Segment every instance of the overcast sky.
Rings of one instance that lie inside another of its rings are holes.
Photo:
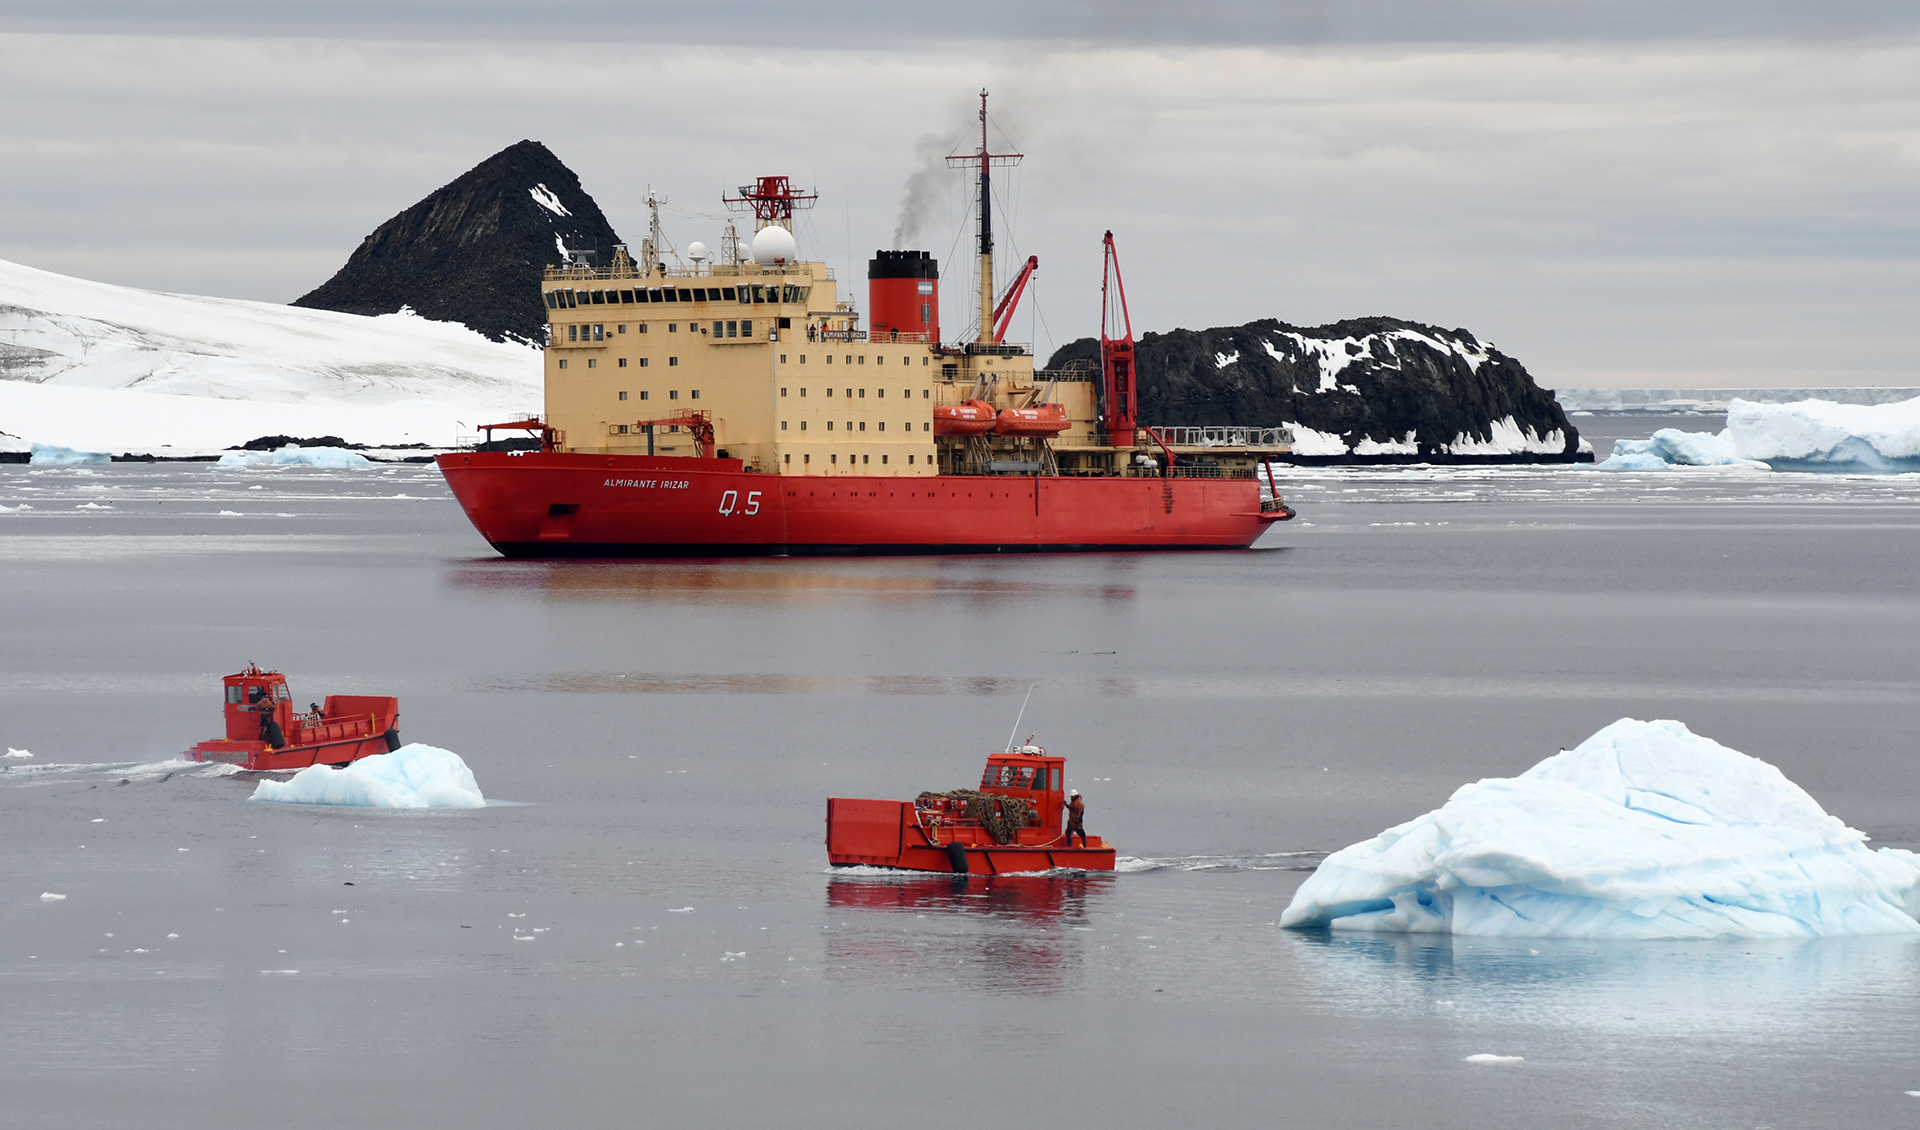
[[[1920,384],[1920,4],[1430,2],[852,4],[826,14],[772,4],[274,3],[0,3],[0,257],[83,277],[168,290],[287,301],[327,278],[375,225],[519,138],[542,140],[572,167],[624,237],[642,238],[648,186],[665,195],[672,240],[718,242],[721,190],[765,173],[785,173],[822,194],[799,228],[804,249],[858,280],[873,249],[892,245],[915,173],[931,191],[912,245],[933,251],[947,271],[946,319],[965,322],[967,181],[936,166],[971,124],[979,88],[992,88],[996,143],[1028,154],[1001,186],[1003,250],[1042,259],[1035,291],[1013,334],[1046,348],[1097,329],[1100,233],[1117,233],[1137,330],[1388,314],[1469,329],[1516,355],[1547,385]]]

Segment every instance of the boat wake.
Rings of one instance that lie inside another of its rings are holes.
[[[1312,872],[1329,853],[1324,850],[1280,852],[1245,856],[1220,856],[1212,855],[1160,858],[1122,856],[1117,859],[1115,870],[1124,873],[1137,873],[1161,870],[1200,871],[1289,871]]]
[[[53,784],[99,778],[117,778],[121,784],[156,783],[180,776],[203,778],[225,777],[242,771],[238,766],[221,763],[204,763],[177,758],[153,762],[56,763],[0,766],[0,786],[10,785],[18,787]]]

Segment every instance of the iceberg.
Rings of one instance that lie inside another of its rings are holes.
[[[1282,926],[1489,936],[1640,939],[1787,938],[1920,933],[1920,855],[1899,849],[1869,850],[1865,836],[1834,817],[1774,767],[1667,721],[1621,720],[1514,778],[1488,779],[1461,787],[1441,808],[1328,856],[1301,887],[1281,918]]]
[[[1736,398],[1728,406],[1728,427],[1717,434],[1660,428],[1649,439],[1617,441],[1610,458],[1596,465],[1596,469],[1616,471],[1659,471],[1681,466],[1729,466],[1780,471],[1818,471],[1856,473],[1920,473],[1920,398],[1893,403],[1866,405],[1807,400],[1784,404],[1758,403]]]
[[[298,466],[332,468],[355,468],[373,466],[373,461],[355,452],[340,447],[302,447],[296,444],[289,444],[273,452],[227,452],[218,459],[217,467],[251,467]]]
[[[1777,470],[1864,472],[1881,473],[1920,472],[1920,397],[1900,402],[1874,405],[1842,404],[1815,399],[1785,404],[1767,404],[1735,399],[1729,404],[1727,433],[1742,457],[1764,461]]]
[[[251,799],[266,802],[416,809],[421,808],[483,808],[486,802],[469,767],[452,751],[414,742],[392,752],[359,759],[338,770],[322,764],[302,769],[287,781],[261,780]]]
[[[111,457],[109,453],[84,451],[42,443],[32,443],[29,459],[30,466],[74,466],[111,463]]]

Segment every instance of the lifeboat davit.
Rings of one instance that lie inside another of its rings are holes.
[[[254,771],[295,770],[318,764],[341,765],[357,759],[398,749],[401,744],[397,730],[398,700],[394,697],[331,695],[305,712],[296,712],[284,674],[248,665],[243,671],[224,677],[226,737],[200,742],[183,754],[189,760],[235,764]]]
[[[994,430],[997,414],[990,404],[979,400],[970,400],[958,406],[936,406],[933,410],[934,434],[939,435],[956,435],[969,436],[986,434]]]
[[[1001,436],[1053,436],[1065,431],[1071,426],[1064,406],[1059,404],[1041,404],[1027,408],[1007,408],[998,413],[994,431]]]
[[[989,757],[979,789],[923,793],[914,801],[829,798],[826,841],[830,863],[835,866],[874,866],[928,872],[991,874],[1046,871],[1058,868],[1113,871],[1117,850],[1097,835],[1069,845],[1064,832],[1064,758],[1048,756],[1042,747],[1026,745]]]

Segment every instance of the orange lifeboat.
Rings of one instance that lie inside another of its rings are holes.
[[[993,430],[997,419],[996,413],[992,406],[981,400],[970,400],[958,406],[936,406],[933,410],[934,434],[939,435],[957,435],[970,436],[987,434]]]
[[[1003,436],[1054,436],[1069,429],[1070,422],[1063,404],[1041,404],[1030,408],[1010,408],[999,411],[994,431]]]

